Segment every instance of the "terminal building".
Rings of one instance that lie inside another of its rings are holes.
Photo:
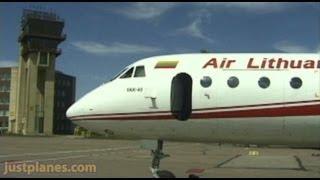
[[[0,127],[8,127],[9,110],[10,98],[11,80],[11,74],[15,73],[17,69],[18,68],[0,68]]]
[[[66,111],[75,100],[75,77],[63,73],[55,70],[55,62],[62,52],[58,45],[66,39],[66,34],[63,33],[64,24],[64,20],[60,18],[57,14],[50,12],[39,11],[24,9],[21,21],[21,29],[18,41],[20,46],[19,53],[18,67],[6,68],[1,68],[0,89],[0,126],[8,126],[9,133],[27,135],[47,135],[72,133],[74,127],[70,121],[66,117]]]
[[[55,71],[55,84],[54,107],[53,128],[53,133],[56,134],[73,134],[73,129],[74,131],[75,126],[66,116],[66,112],[69,107],[75,102],[75,93],[76,81],[75,77],[68,75],[65,74],[59,71]]]
[[[66,112],[68,108],[75,102],[75,95],[76,77],[65,74],[59,71],[55,71],[55,85],[54,98],[53,119],[52,130],[53,134],[72,134],[75,127],[72,123],[66,116]],[[18,71],[18,67],[4,67],[0,69],[0,127],[8,128],[9,132],[13,133],[18,134],[18,132],[15,128],[15,119],[16,103],[15,105],[16,97],[17,79]]]

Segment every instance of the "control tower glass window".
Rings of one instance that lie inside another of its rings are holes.
[[[143,66],[137,66],[135,72],[134,77],[145,77],[145,67]]]
[[[47,66],[49,64],[48,61],[48,57],[46,52],[40,52],[40,56],[39,65]]]

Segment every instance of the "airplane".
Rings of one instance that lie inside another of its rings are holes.
[[[185,141],[219,143],[298,146],[309,148],[320,148],[320,58],[318,54],[312,53],[195,53],[193,54],[176,54],[156,56],[139,60],[129,65],[112,79],[93,90],[74,103],[67,111],[67,116],[74,123],[91,131],[107,135],[114,138],[124,138],[148,140],[155,140],[156,145],[152,152],[153,157],[151,171],[154,177],[176,177],[172,172],[165,170],[160,170],[160,160],[169,156],[163,153],[163,141]]]

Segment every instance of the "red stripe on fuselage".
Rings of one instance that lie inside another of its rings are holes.
[[[277,103],[261,104],[250,105],[234,106],[223,107],[209,108],[197,109],[193,109],[193,111],[197,111],[212,110],[226,109],[241,108],[259,107],[265,107],[279,105],[285,105],[283,106],[288,105],[298,104],[309,103],[315,103],[320,102],[320,100],[311,100],[309,101],[304,101],[288,102]]]
[[[226,111],[206,112],[202,112],[192,113],[190,119],[201,119],[224,118],[242,118],[246,117],[250,118],[259,117],[273,117],[296,116],[320,116],[320,104],[315,105],[303,105],[287,107],[286,106],[280,107],[275,107],[255,109],[235,110]],[[174,115],[163,115],[143,114],[147,116],[143,116],[135,115],[129,116],[107,117],[111,115],[109,115],[94,117],[94,115],[86,116],[79,117],[73,120],[79,120],[83,119],[90,120],[163,120],[174,119]]]
[[[311,103],[315,103],[319,102],[320,104],[320,100],[312,100],[310,101],[302,101],[292,102],[274,103],[265,104],[247,105],[237,106],[219,107],[209,108],[195,109],[191,110],[194,112],[198,112],[212,110],[221,110],[239,108],[244,108],[259,107],[263,107],[267,108],[268,106],[281,105],[290,105],[294,104]],[[171,113],[171,111],[150,111],[148,112],[141,112],[123,113],[119,113],[101,114],[92,114],[89,116],[105,116],[124,115],[142,115],[160,113]],[[88,115],[81,115],[79,116],[75,116],[70,118],[88,117]]]
[[[240,110],[230,111],[218,112],[214,112],[202,113],[192,114],[191,118],[197,119],[204,118],[202,119],[211,118],[228,118],[257,117],[273,117],[294,116],[315,116],[320,115],[320,105],[306,105],[302,106],[280,107],[272,108],[256,109]]]

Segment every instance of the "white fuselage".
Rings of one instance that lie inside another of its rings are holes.
[[[320,147],[320,77],[319,54],[263,54],[236,53],[232,54],[189,54],[158,56],[138,61],[127,67],[145,66],[145,77],[118,78],[102,85],[86,95],[68,109],[67,116],[75,123],[92,131],[100,133],[106,133],[113,137],[118,138],[155,139],[188,141],[253,144],[288,145],[310,147]],[[187,120],[182,121],[175,118],[171,113],[172,80],[178,73],[187,73],[192,79],[192,112]],[[267,77],[271,83],[264,89],[259,86],[260,77]],[[204,76],[210,77],[212,84],[208,87],[203,87],[200,82]],[[228,85],[229,78],[234,76],[239,80],[238,85],[233,88]],[[300,78],[302,87],[293,88],[291,84],[292,78]]]

